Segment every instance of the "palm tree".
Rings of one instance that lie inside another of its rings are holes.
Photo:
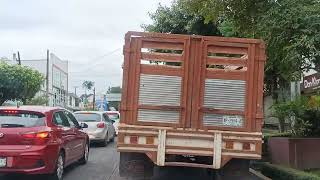
[[[94,82],[92,81],[87,81],[87,80],[83,82],[82,85],[82,86],[85,91],[85,95],[84,104],[86,105],[88,103],[87,90],[91,90],[94,85]]]
[[[94,82],[92,81],[87,81],[87,80],[83,82],[82,85],[82,86],[85,90],[85,95],[87,95],[87,90],[91,90],[94,85]]]

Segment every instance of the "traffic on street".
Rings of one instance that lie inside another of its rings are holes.
[[[65,175],[64,180],[128,180],[125,178],[121,178],[119,175],[118,166],[119,158],[119,154],[116,149],[116,141],[111,143],[110,143],[105,147],[101,146],[101,144],[95,143],[91,145],[90,150],[89,160],[86,165],[82,165],[76,164],[72,165],[65,170]],[[160,168],[155,170],[155,177],[146,180],[175,180],[179,179],[190,180],[199,180],[200,177],[203,180],[212,180],[205,170],[201,169],[183,168],[172,167],[168,168]],[[20,175],[14,174],[16,175],[0,175],[0,180],[44,180],[44,176],[35,175],[31,176]],[[252,180],[259,180],[259,178],[252,176]],[[135,180],[134,178],[130,180]]]
[[[0,180],[223,180],[320,180],[320,0],[140,0],[136,1],[120,0],[111,1],[91,0],[23,0],[0,0]]]

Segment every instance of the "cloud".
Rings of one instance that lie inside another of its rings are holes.
[[[62,59],[69,60],[69,85],[70,89],[74,86],[81,86],[82,80],[92,80],[96,82],[96,88],[103,92],[109,86],[121,85],[122,72],[121,65],[123,61],[122,50],[124,35],[128,30],[141,30],[140,25],[144,23],[151,23],[147,12],[154,11],[159,3],[167,5],[170,4],[171,0],[137,0],[133,1],[123,0],[112,1],[108,0],[48,0],[44,1],[34,0],[1,0],[0,5],[0,57],[5,56],[11,58],[12,54],[19,50],[21,54],[21,59],[40,59],[46,57],[46,50],[48,49]],[[117,51],[109,55],[105,55],[116,50]]]

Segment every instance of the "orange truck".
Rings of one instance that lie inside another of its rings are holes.
[[[119,168],[120,176],[125,177],[141,176],[146,177],[152,176],[154,166],[178,166],[200,168],[206,168],[218,176],[227,177],[230,173],[233,177],[248,172],[250,159],[261,159],[263,112],[263,99],[265,52],[265,46],[263,41],[255,39],[229,38],[222,37],[135,32],[128,32],[125,37],[123,75],[123,86],[121,108],[121,117],[119,129],[117,149],[120,153],[120,161]]]

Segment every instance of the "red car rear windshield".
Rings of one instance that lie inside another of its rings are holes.
[[[33,127],[44,126],[46,125],[45,120],[45,115],[40,113],[32,112],[21,111],[11,110],[1,110],[0,113],[0,128],[14,128],[29,127]]]

